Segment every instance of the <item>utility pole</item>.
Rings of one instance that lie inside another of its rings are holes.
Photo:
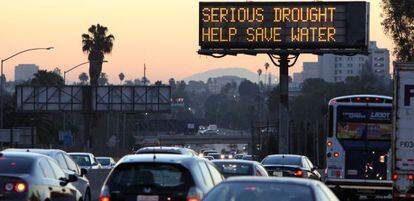
[[[289,118],[289,107],[288,103],[289,99],[288,96],[289,90],[288,92],[289,78],[289,67],[292,67],[296,62],[299,56],[299,54],[290,55],[294,57],[289,57],[289,53],[284,52],[277,55],[268,54],[274,65],[279,66],[279,95],[280,93],[279,100],[279,128],[278,132],[279,140],[278,138],[279,149],[279,153],[284,154],[289,153],[290,149],[289,136],[290,135],[289,128],[290,119]],[[288,64],[292,59],[294,60],[292,64]]]
[[[146,86],[148,81],[146,75],[146,65],[144,62],[144,72],[143,81],[141,81],[145,84],[143,85]]]

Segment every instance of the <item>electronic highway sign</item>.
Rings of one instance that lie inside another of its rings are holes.
[[[369,2],[301,2],[293,1],[291,2],[200,2],[199,7],[199,36],[200,54],[207,53],[222,53],[227,51],[235,53],[252,52],[259,52],[263,53],[270,52],[277,50],[290,50],[300,53],[312,52],[327,53],[334,53],[339,50],[356,51],[366,50],[369,42]]]

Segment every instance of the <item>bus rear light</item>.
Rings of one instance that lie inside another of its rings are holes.
[[[327,141],[327,146],[330,147],[334,144],[330,141]]]
[[[333,154],[334,158],[337,158],[341,155],[337,152],[336,152]]]
[[[393,174],[392,178],[394,181],[398,180],[399,177],[398,174]]]
[[[413,181],[414,179],[414,175],[408,175],[408,179],[411,181]]]

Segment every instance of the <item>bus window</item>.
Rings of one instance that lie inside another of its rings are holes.
[[[328,130],[327,128],[328,133],[328,137],[333,137],[333,111],[334,110],[333,106],[329,106],[328,111]]]
[[[391,116],[391,108],[380,108],[348,107],[339,107],[338,110],[337,135],[338,139],[359,140],[365,139],[365,134],[367,140],[390,140],[392,131]]]

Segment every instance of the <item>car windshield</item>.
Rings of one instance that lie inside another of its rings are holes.
[[[31,172],[33,161],[32,159],[16,157],[12,157],[2,156],[4,157],[0,157],[0,173],[5,174],[27,174]]]
[[[255,201],[253,200],[262,201],[306,201],[314,201],[313,195],[312,191],[310,187],[297,184],[281,183],[260,183],[256,182],[242,183],[234,183],[230,182],[221,184],[215,188],[205,197],[204,201]]]
[[[273,156],[265,158],[262,162],[263,165],[288,165],[301,166],[301,159],[300,157],[284,156]]]
[[[107,166],[111,164],[110,161],[110,159],[106,158],[97,158],[98,162],[102,165]]]
[[[172,164],[154,163],[126,163],[118,166],[113,172],[110,177],[109,182],[109,186],[124,187],[130,187],[155,186],[159,188],[163,187],[166,188],[183,188],[187,189],[193,186],[193,181],[191,175],[188,170],[183,167],[179,165]]]
[[[227,177],[234,176],[248,175],[252,175],[252,164],[236,163],[235,163],[216,162],[214,162],[214,163],[222,174],[227,178]]]
[[[70,155],[71,158],[80,166],[91,166],[91,161],[89,156],[87,155]]]

